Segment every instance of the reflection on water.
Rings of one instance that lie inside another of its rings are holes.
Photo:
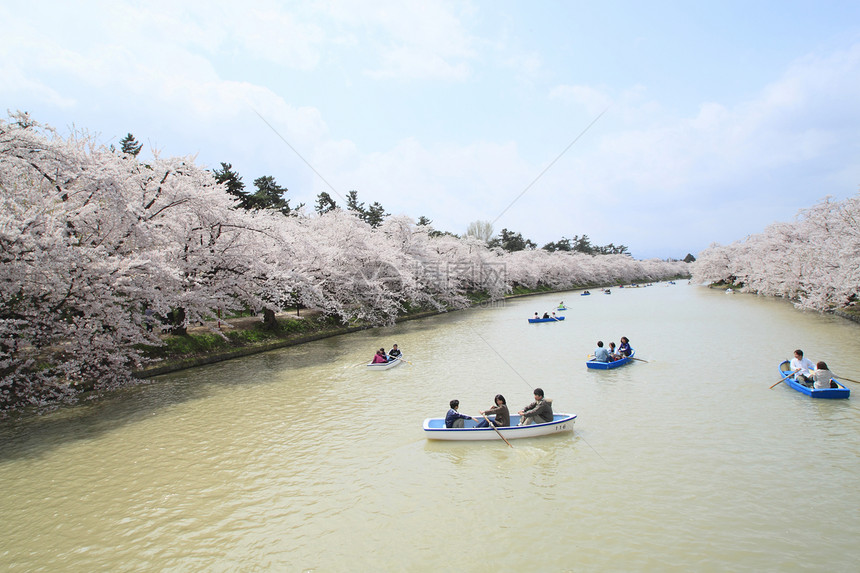
[[[170,375],[97,401],[34,418],[11,419],[0,426],[0,516],[0,566],[22,570],[286,570],[290,571],[433,570],[456,563],[462,571],[487,571],[539,555],[541,569],[555,571],[823,570],[852,572],[858,559],[859,497],[852,484],[860,468],[860,423],[855,396],[846,401],[814,401],[776,382],[778,363],[799,347],[815,360],[825,360],[836,373],[860,380],[860,341],[855,323],[795,310],[785,302],[682,285],[613,290],[610,296],[551,295],[512,300],[500,308],[471,310],[330,339]],[[423,418],[443,416],[454,397],[467,415],[492,406],[494,394],[504,394],[513,412],[528,404],[537,385],[554,401],[554,410],[578,414],[574,432],[511,442],[436,442],[422,436]],[[599,339],[616,342],[627,335],[642,361],[611,371],[586,370],[584,362]],[[381,373],[362,368],[377,347],[398,343],[411,363]],[[554,308],[561,299],[567,301],[564,323],[528,324],[525,318]]]

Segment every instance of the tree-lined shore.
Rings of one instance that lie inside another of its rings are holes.
[[[302,209],[244,208],[215,173],[195,164],[193,157],[139,159],[133,140],[119,150],[101,145],[85,131],[64,137],[19,112],[0,122],[0,389],[0,408],[48,403],[74,397],[78,386],[106,389],[134,381],[133,372],[146,364],[151,348],[163,346],[162,330],[181,336],[190,325],[240,315],[260,316],[267,328],[278,329],[277,313],[292,308],[311,308],[338,326],[364,327],[391,324],[400,316],[465,308],[477,301],[497,300],[520,289],[564,290],[580,286],[663,280],[690,274],[687,262],[635,259],[625,254],[590,254],[565,248],[509,251],[477,236],[439,233],[405,215],[387,216],[373,224],[349,209],[334,208],[308,214]]]
[[[780,222],[769,225],[763,232],[725,246],[713,245],[699,254],[699,258],[693,265],[693,280],[698,283],[719,284],[758,294],[789,299],[799,308],[857,316],[856,306],[860,295],[860,193],[840,202],[828,197],[812,207],[801,211],[793,222]]]

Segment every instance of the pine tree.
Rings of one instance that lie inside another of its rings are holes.
[[[358,201],[357,192],[358,191],[352,190],[347,193],[347,209],[356,213],[360,216],[365,214],[364,203]]]
[[[217,182],[226,186],[226,189],[229,194],[239,199],[240,207],[245,209],[249,208],[248,202],[249,194],[244,190],[245,185],[242,181],[242,177],[232,170],[232,164],[222,162],[220,170],[212,171]]]
[[[373,202],[370,206],[360,217],[372,227],[378,227],[389,214],[385,212],[383,206],[377,202]]]
[[[316,212],[321,215],[330,211],[334,210],[338,208],[336,203],[327,192],[323,191],[318,195],[317,199],[317,203],[315,207]]]
[[[254,180],[254,184],[257,189],[257,191],[248,197],[249,209],[268,209],[280,211],[283,215],[292,215],[304,205],[300,204],[294,209],[289,205],[289,200],[284,197],[288,190],[278,185],[273,176],[263,176]]]
[[[140,152],[142,148],[142,144],[137,142],[134,136],[129,132],[120,142],[122,152],[136,157]]]

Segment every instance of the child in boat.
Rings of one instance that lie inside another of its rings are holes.
[[[614,361],[618,360],[621,356],[617,353],[616,349],[616,345],[614,342],[610,342],[608,346],[609,357],[610,361]]]
[[[446,415],[445,422],[445,428],[464,428],[464,419],[471,419],[476,422],[478,421],[476,418],[458,413],[459,404],[458,400],[454,399],[449,402],[450,408]]]
[[[384,348],[380,348],[376,353],[372,361],[373,364],[380,363],[387,363],[388,361]]]
[[[632,354],[632,350],[630,346],[628,338],[623,335],[620,340],[620,345],[618,348],[618,354],[622,356],[629,356]]]

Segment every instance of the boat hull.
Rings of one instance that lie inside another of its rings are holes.
[[[499,432],[498,434],[492,427],[482,428],[476,428],[473,420],[464,420],[465,428],[445,428],[445,418],[428,418],[424,420],[423,427],[426,439],[450,441],[483,441],[500,440],[499,433],[508,440],[537,437],[573,431],[576,414],[556,413],[552,422],[520,426],[516,425],[520,420],[520,415],[511,415],[511,422],[512,426],[496,428]]]
[[[369,370],[387,370],[396,367],[404,361],[402,356],[400,357],[385,363],[368,363],[365,367]]]
[[[539,318],[537,319],[533,318],[529,318],[528,321],[530,323],[554,322],[564,321],[565,317],[563,316],[552,318]]]
[[[598,362],[594,360],[590,360],[586,362],[587,368],[592,369],[605,370],[617,368],[632,362],[635,355],[635,349],[630,356],[611,362]]]
[[[817,389],[811,388],[795,380],[791,372],[790,362],[786,360],[780,363],[779,368],[780,375],[783,377],[783,382],[795,390],[812,398],[829,399],[847,399],[850,395],[850,390],[839,382],[835,377],[831,379],[838,384],[839,388],[821,389]]]

